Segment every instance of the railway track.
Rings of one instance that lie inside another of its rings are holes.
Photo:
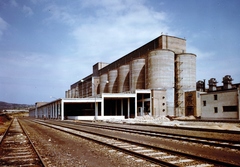
[[[15,117],[7,130],[4,135],[1,141],[0,154],[0,166],[37,166],[41,167],[45,166],[45,165],[37,151],[28,136],[25,132],[23,127],[20,124],[16,118]]]
[[[122,127],[124,126],[118,127],[120,126],[103,125],[88,123],[76,123],[79,125],[88,127],[92,127],[102,129],[106,129],[111,130],[118,131],[143,135],[154,137],[159,137],[168,139],[194,143],[206,145],[213,146],[221,148],[227,148],[240,150],[240,139],[239,137],[239,141],[231,141],[219,139],[209,138],[209,139],[202,137],[191,136],[176,134],[167,133],[151,130],[136,129],[128,127]],[[214,132],[223,133],[235,133],[240,135],[240,132],[232,132],[220,130],[214,130]],[[210,134],[212,130],[209,130],[209,132]],[[68,124],[73,122],[65,122],[68,123]]]
[[[75,135],[82,137],[107,146],[119,151],[127,153],[130,156],[138,157],[139,161],[144,160],[148,161],[156,165],[165,166],[239,166],[232,163],[225,162],[202,157],[197,155],[192,155],[185,153],[177,151],[170,150],[154,146],[131,140],[127,140],[122,138],[101,134],[92,132],[83,131],[71,125],[63,124],[59,122],[49,123],[51,122],[37,121],[35,120],[34,122],[47,126]]]

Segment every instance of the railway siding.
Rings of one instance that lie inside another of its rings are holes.
[[[15,118],[9,128],[2,140],[0,150],[0,166],[44,166],[41,161],[41,160],[38,155],[35,151],[34,148],[28,138],[24,132],[17,119]]]
[[[197,155],[198,156],[194,158],[197,158],[204,159],[204,161],[209,161],[214,163],[229,164],[228,162],[233,161],[233,163],[234,164],[230,163],[231,165],[235,164],[240,164],[235,160],[239,158],[239,153],[237,150],[227,149],[225,151],[225,148],[221,147],[221,149],[211,146],[207,146],[200,144],[195,143],[195,144],[182,141],[182,142],[170,140],[168,139],[164,140],[160,139],[160,141],[158,137],[152,137],[141,135],[141,136],[133,134],[129,134],[125,132],[111,132],[108,130],[103,130],[106,128],[102,127],[100,128],[98,127],[97,129],[92,127],[91,128],[86,126],[82,127],[81,126],[80,124],[74,125],[69,125],[70,122],[60,122],[56,123],[55,121],[40,121],[39,123],[54,127],[56,125],[65,126],[61,128],[63,130],[67,128],[65,127],[73,128],[73,129],[78,131],[79,130],[83,132],[92,133],[96,135],[106,136],[115,138],[118,140],[123,140],[132,141],[132,139],[140,142],[141,143],[148,145],[152,148],[156,147],[170,151],[176,152],[174,151],[175,149],[178,153],[182,152],[181,153],[185,154],[185,152],[187,156],[193,156]],[[220,157],[221,161],[219,162],[218,160]],[[49,125],[49,123],[52,124],[56,124],[54,125]],[[181,150],[180,152],[178,151],[177,150]],[[206,149],[208,150],[206,153]],[[141,139],[140,141],[138,140]]]

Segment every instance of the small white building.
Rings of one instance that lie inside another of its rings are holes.
[[[198,81],[197,86],[197,91],[186,92],[185,94],[186,106],[186,115],[193,115],[197,117],[201,117],[203,119],[236,119],[240,120],[240,83],[236,84],[232,84],[232,80],[233,80],[230,75],[225,75],[227,76],[223,77],[222,86],[217,86],[217,82],[215,78],[211,78],[208,82],[209,88],[205,90],[205,83],[201,81]]]

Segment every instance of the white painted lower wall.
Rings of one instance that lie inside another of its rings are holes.
[[[67,116],[67,119],[74,120],[95,120],[95,116]],[[99,116],[98,115],[97,120],[102,120],[115,119],[119,119],[120,120],[125,119],[125,116]]]

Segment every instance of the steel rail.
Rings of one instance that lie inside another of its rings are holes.
[[[8,127],[5,131],[0,141],[0,145],[8,132],[13,122],[13,119],[12,119]]]
[[[106,125],[98,125],[83,123],[76,123],[78,125],[90,127],[94,127],[104,129],[114,130],[116,131],[127,132],[137,134],[146,135],[154,137],[158,137],[171,139],[184,141],[197,143],[204,144],[211,146],[221,147],[225,147],[233,149],[240,149],[240,142],[236,142],[225,140],[217,139],[213,139],[201,137],[184,135],[175,134],[171,133],[161,132],[149,130],[144,130],[129,128],[121,127],[117,127]],[[70,124],[68,123],[75,124],[75,123],[68,122],[65,122],[63,123]]]
[[[43,159],[41,155],[38,151],[34,144],[33,143],[30,137],[24,127],[21,122],[17,119],[18,122],[22,129],[24,133],[27,137],[31,144],[31,145],[36,153],[41,162],[43,166],[43,167],[47,167],[48,166]]]
[[[104,137],[113,139],[129,143],[142,146],[148,148],[155,149],[160,151],[167,152],[171,154],[174,154],[190,158],[197,160],[206,162],[221,166],[239,166],[237,165],[229,162],[221,161],[204,157],[199,156],[186,153],[178,151],[171,150],[154,146],[141,143],[125,139],[118,137],[102,134],[95,132],[90,132],[86,130],[79,129],[75,127],[70,127],[70,125],[67,126],[66,124],[64,125],[60,123],[46,122],[38,121],[34,120],[34,122],[42,124],[46,126],[54,128],[50,125],[58,126],[62,127],[67,128],[78,131]],[[70,134],[76,135],[81,137],[83,137],[74,133],[73,133]],[[65,132],[67,132],[66,131],[59,129],[57,129]],[[108,145],[111,147],[112,147],[112,145]],[[94,142],[94,139],[90,139],[93,140]],[[164,161],[163,161],[164,163],[166,162]],[[168,166],[170,165],[169,163]],[[67,133],[69,133],[68,131]],[[83,138],[85,138],[84,136]],[[172,163],[171,165],[173,165]]]
[[[37,153],[35,148],[33,144],[24,130],[24,129],[19,122],[17,118],[14,118],[11,123],[1,143],[1,153],[3,153],[0,157],[0,165],[7,166],[25,166],[23,165],[29,166],[33,166],[31,165],[38,166],[45,166],[42,160]]]
[[[151,162],[155,164],[158,164],[165,167],[177,167],[177,165],[172,164],[165,161],[164,161],[147,156],[139,153],[133,153],[133,152],[126,149],[115,146],[101,141],[97,140],[93,138],[90,138],[86,136],[81,135],[71,132],[66,131],[62,129],[56,128],[55,128],[49,124],[44,124],[46,123],[34,121],[35,123],[39,123],[45,126],[47,126],[54,129],[70,134],[95,142],[102,145],[107,146],[114,149],[134,156],[145,160]],[[89,134],[93,134],[95,133],[91,133]],[[56,126],[57,125],[53,124],[54,125]],[[77,130],[75,129],[74,129],[72,130]],[[110,138],[108,137],[107,137],[105,138]],[[63,127],[62,125],[61,127]],[[69,128],[68,126],[67,128]],[[102,136],[103,138],[103,135]]]

